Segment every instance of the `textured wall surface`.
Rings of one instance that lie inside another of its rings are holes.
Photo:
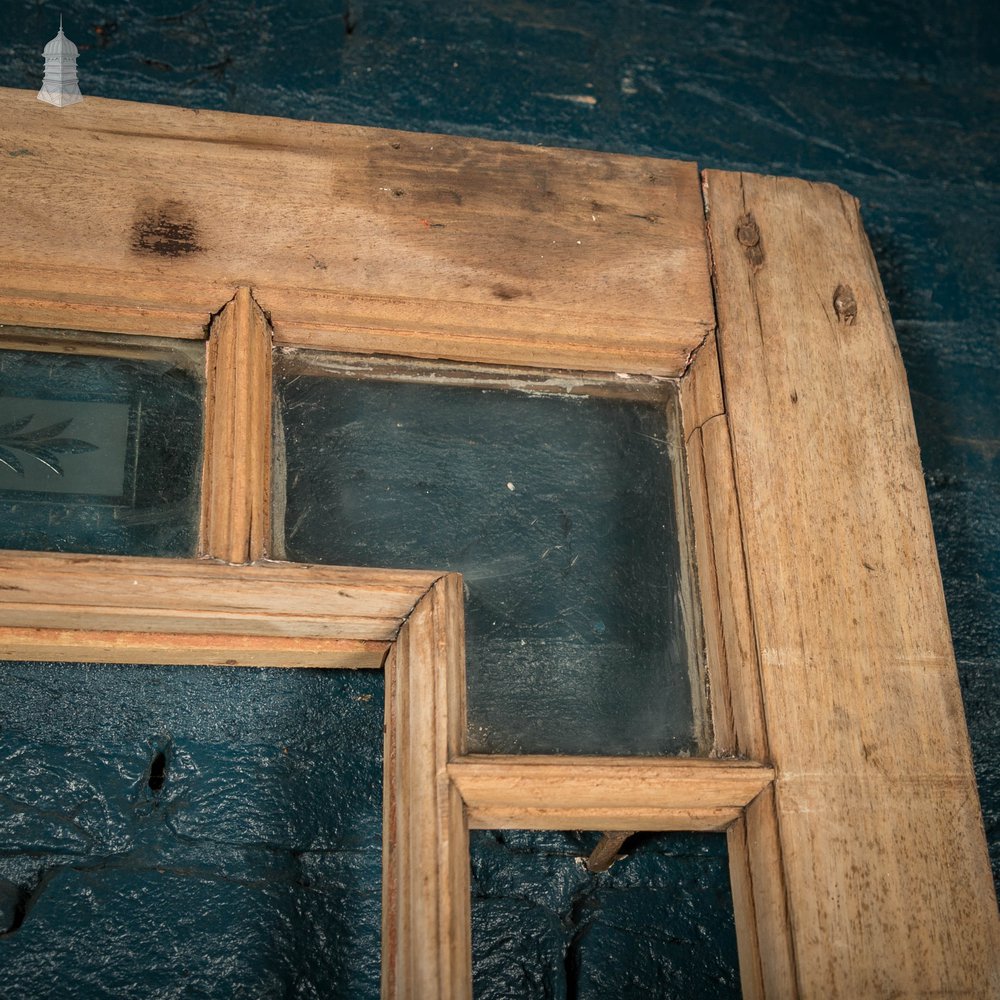
[[[68,664],[4,664],[0,720],[0,898],[2,993],[9,1000],[213,997],[377,997],[379,978],[379,899],[381,883],[381,751],[384,688],[381,673]]]
[[[708,166],[797,175],[836,183],[860,197],[907,366],[995,872],[1000,876],[1000,417],[997,141],[999,7],[993,2],[810,0],[794,3],[725,0],[693,2],[431,2],[427,0],[281,4],[193,3],[18,3],[0,0],[0,85],[37,88],[41,77],[40,51],[64,13],[67,33],[81,48],[80,77],[84,94],[322,120],[372,124],[692,159]],[[584,966],[587,943],[615,955],[612,928],[666,920],[652,904],[637,904],[656,879],[642,877],[642,854],[608,875],[624,892],[613,898],[567,875],[552,906],[552,935],[531,955],[512,945],[508,956],[547,970],[530,995],[564,997],[671,995],[649,970],[670,966],[669,933],[647,935],[640,960],[609,985],[609,963]],[[78,919],[77,939],[56,932],[15,969],[88,961],[89,873],[80,865],[62,875],[67,909],[45,918],[44,892],[24,915],[24,884],[10,883],[12,923],[20,907],[24,925],[0,943],[13,946],[34,919]],[[532,899],[533,890],[505,884],[491,866],[501,849],[529,888],[541,864],[553,872],[578,849],[567,841],[500,842],[484,834],[477,843],[477,890],[483,898]],[[156,915],[156,863],[141,878],[108,885],[110,921],[139,921],[155,962],[168,962],[177,914]],[[32,680],[31,702],[23,684],[2,689],[4,733],[20,714],[41,713],[62,695],[61,673]],[[57,815],[71,813],[90,764],[52,716],[50,745],[69,760]],[[42,822],[13,843],[24,859],[47,857],[52,829]],[[733,986],[724,973],[679,995],[722,995]],[[227,883],[216,913],[247,915],[235,889]],[[141,783],[149,757],[122,765],[122,785]],[[232,845],[211,852],[220,872],[227,850],[251,867],[257,856]],[[234,938],[258,954],[268,949],[238,922]],[[201,945],[183,956],[201,976],[210,963]],[[229,995],[263,995],[244,983],[217,977]],[[490,926],[490,940],[503,938],[517,908]],[[205,995],[175,979],[174,991],[136,995]],[[600,904],[610,915],[605,923],[580,919]],[[110,977],[104,994],[97,985],[80,996],[121,995]],[[689,850],[684,844],[652,845],[664,856]],[[703,944],[719,928],[689,925]],[[143,953],[129,957],[142,981]],[[718,851],[712,845],[690,849],[697,856]],[[517,996],[500,983],[495,995]],[[493,959],[477,944],[479,962]]]

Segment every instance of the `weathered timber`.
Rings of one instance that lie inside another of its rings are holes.
[[[8,142],[31,153],[5,162],[0,231],[0,322],[200,338],[212,314],[242,285],[251,285],[258,304],[273,317],[276,342],[336,350],[548,367],[678,375],[713,324],[713,314],[697,168],[691,163],[154,106],[93,98],[47,116],[32,92],[0,89],[0,105]],[[50,224],[52,186],[59,189],[59,225]]]
[[[940,578],[904,373],[882,290],[854,200],[833,187],[794,180],[709,172],[706,192],[719,322],[719,348],[770,761],[775,767],[774,826],[777,842],[766,877],[784,880],[798,997],[810,998],[935,995],[994,996],[1000,991],[1000,931]],[[762,951],[785,948],[783,938],[758,927]],[[753,855],[756,821],[748,813],[746,835]]]

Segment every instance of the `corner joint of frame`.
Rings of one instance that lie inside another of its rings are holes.
[[[706,324],[703,334],[697,344],[690,348],[688,352],[682,369],[678,377],[678,382],[683,383],[685,379],[689,377],[691,369],[699,355],[711,338],[715,338],[716,328],[713,324]]]
[[[206,339],[211,339],[213,329],[220,318],[228,309],[241,307],[256,310],[265,321],[272,342],[273,344],[273,325],[271,313],[260,304],[251,285],[241,285],[236,285],[232,295],[226,300],[213,312],[209,314],[203,329]]]
[[[426,606],[430,611],[439,600],[453,599],[457,596],[464,604],[464,582],[461,574],[456,572],[444,572],[434,578],[423,593],[419,595],[401,619],[392,641],[397,641],[402,630],[418,611]]]

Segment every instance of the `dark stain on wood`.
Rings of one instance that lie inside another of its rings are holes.
[[[492,286],[491,291],[493,296],[498,299],[505,301],[509,301],[523,297],[526,293],[522,290],[502,283],[499,283]]]
[[[736,234],[739,241],[745,249],[748,260],[755,269],[760,268],[764,262],[764,253],[761,244],[761,236],[759,228],[752,214],[748,213],[739,218]]]
[[[201,244],[197,225],[191,217],[183,203],[175,200],[158,202],[145,201],[138,207],[132,227],[131,247],[134,252],[172,258],[182,257],[190,254],[204,252],[204,248]]]

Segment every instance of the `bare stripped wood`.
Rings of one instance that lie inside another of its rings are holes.
[[[76,283],[58,272],[52,276],[57,282],[39,278],[39,265],[7,259],[0,274],[0,323],[53,328],[168,337],[178,339],[203,340],[213,312],[235,289],[235,284],[226,289],[212,306],[202,282],[179,278],[176,282],[156,284],[141,274],[82,262],[76,270]],[[6,332],[0,327],[0,340]]]
[[[452,762],[447,768],[466,805],[470,828],[518,828],[622,830],[723,829],[765,787],[774,775],[770,768],[752,762],[689,758],[648,758],[630,757],[471,755]]]
[[[587,859],[585,865],[586,869],[592,873],[607,871],[618,856],[624,842],[637,831],[606,831],[601,837],[598,843]]]
[[[747,844],[745,814],[741,814],[739,818],[727,828],[727,848],[739,964],[741,992],[742,1000],[766,1000],[767,994],[764,988],[761,964],[761,946],[758,931],[758,923],[754,900],[753,883],[749,865],[750,852]],[[794,976],[789,996],[794,996]]]
[[[762,760],[770,760],[748,588],[747,573],[732,465],[728,420],[724,413],[706,417],[692,434],[688,447],[695,524],[700,543],[698,558],[706,612],[709,656],[719,656],[713,700],[717,750],[746,753]],[[749,804],[737,821],[728,828],[728,851],[743,995],[746,1000],[793,997],[797,988],[772,787],[767,788]]]
[[[685,451],[694,535],[695,561],[701,604],[714,750],[721,755],[735,753],[736,743],[731,690],[723,631],[709,502],[705,479],[701,427],[696,425],[688,437]]]
[[[200,377],[204,370],[204,355],[202,346],[198,343],[174,338],[136,337],[123,335],[33,327],[3,326],[0,330],[0,349],[84,356],[108,357],[139,360],[163,360],[186,368]]]
[[[766,762],[768,753],[741,535],[716,338],[714,334],[707,338],[680,384],[681,419],[687,444],[686,455],[694,535],[695,557],[703,614],[708,677],[711,692],[715,751],[722,756],[737,754]]]
[[[277,342],[336,350],[550,367],[679,375],[714,322],[698,173],[691,163],[226,114],[89,98],[68,109],[45,108],[32,91],[1,90],[0,105],[8,142],[27,152],[5,163],[0,238],[0,322],[201,338],[210,317],[241,285],[252,284],[257,301],[273,316]],[[51,225],[53,198],[59,205],[59,226]]]
[[[249,635],[228,635],[98,631],[81,629],[29,628],[0,627],[0,659],[35,660],[61,662],[97,662],[272,667],[353,669],[381,667],[390,646],[390,642],[342,639]]]
[[[1000,992],[1000,928],[905,377],[880,284],[854,200],[830,186],[712,171],[708,176],[709,227],[714,258],[722,369],[771,757],[776,770],[775,813],[781,853],[771,856],[771,877],[785,880],[799,997],[924,996],[928,995],[995,996]],[[775,945],[758,925],[762,954]]]
[[[769,758],[756,648],[746,578],[746,567],[733,477],[727,419],[724,414],[715,416],[692,430],[686,450],[698,572],[702,600],[716,752],[721,755],[740,754],[766,762]]]
[[[747,595],[745,562],[737,507],[716,337],[708,336],[680,385],[681,420],[686,441],[686,458],[694,535],[695,561],[703,615],[708,679],[711,692],[715,752],[721,756],[735,754],[766,762],[768,753],[750,608]]]
[[[707,506],[715,584],[718,592],[721,639],[725,659],[726,699],[732,712],[733,736],[732,751],[768,763],[770,756],[764,714],[757,649],[755,641],[747,578],[747,569],[733,469],[728,419],[726,415],[718,415],[708,419],[700,428],[701,464],[704,477],[704,510]]]
[[[711,418],[725,412],[719,366],[716,335],[713,330],[697,350],[688,369],[679,383],[679,394],[684,436],[687,440],[693,432]]]
[[[267,285],[254,285],[255,298],[275,317],[275,340],[278,344],[316,349],[533,367],[678,377],[706,330],[706,323],[680,323],[610,313],[606,301],[589,313],[572,311],[570,305],[544,309],[521,304],[428,302],[411,299],[373,300]],[[558,264],[567,282],[583,292],[570,260],[565,259]],[[511,297],[535,299],[535,292],[523,291]],[[497,295],[502,302],[510,292],[502,286]],[[529,283],[533,277],[525,270],[518,280]]]
[[[272,345],[268,321],[244,285],[213,321],[206,352],[205,430],[199,549],[201,554],[236,564],[263,559],[269,530],[271,450]]]
[[[742,987],[744,999],[795,997],[797,988],[794,948],[787,904],[773,786],[766,789],[749,804],[743,814],[727,831],[727,842]]]
[[[506,805],[499,803],[486,807],[469,808],[467,814],[468,829],[599,830],[614,830],[626,825],[633,831],[660,832],[679,831],[698,832],[723,832],[741,816],[741,808],[736,806],[703,807],[697,806],[632,807],[624,805],[610,807],[582,806]]]
[[[216,562],[0,551],[0,626],[194,634],[270,635],[373,640],[392,640],[414,605],[441,574],[415,571],[380,570],[265,562],[247,566],[230,566]]]
[[[471,932],[468,836],[462,801],[447,774],[447,761],[464,750],[464,635],[461,578],[453,574],[441,578],[417,606],[402,629],[386,664],[386,721],[383,872],[382,993],[387,1000],[413,998],[471,1000]]]

